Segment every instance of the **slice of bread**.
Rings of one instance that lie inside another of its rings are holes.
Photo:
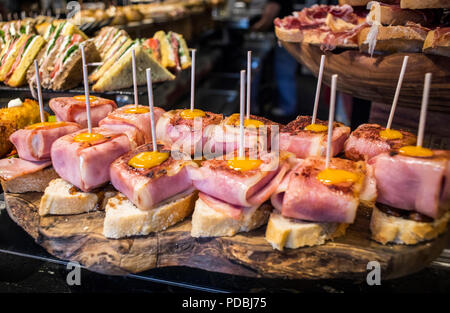
[[[431,30],[428,34],[425,40],[422,51],[425,53],[430,54],[440,55],[448,57],[450,57],[450,43],[449,36],[440,36],[439,38],[435,38],[436,34],[436,30]]]
[[[78,86],[83,80],[82,62],[82,58],[81,47],[77,49],[66,63],[64,63],[63,67],[55,76],[52,81],[51,89],[56,90],[66,90]],[[101,59],[96,47],[92,39],[90,39],[80,43],[84,46],[86,61],[87,63],[96,62],[100,61]]]
[[[371,0],[339,0],[339,5],[343,5],[347,4],[351,6],[366,6]]]
[[[275,33],[278,39],[282,41],[291,42],[302,42],[304,38],[303,32],[301,30],[297,29],[286,29],[275,26]]]
[[[43,46],[44,46],[45,42],[44,38],[38,35],[31,39],[30,45],[24,53],[20,62],[12,74],[5,83],[10,86],[17,87],[23,85],[26,81],[26,74],[28,69]]]
[[[269,203],[265,203],[258,207],[246,208],[239,219],[235,219],[228,215],[211,208],[203,201],[199,198],[196,203],[194,212],[192,218],[192,222],[191,237],[213,237],[232,236],[240,232],[247,232],[266,224],[268,218],[272,207]]]
[[[426,32],[412,27],[402,26],[380,26],[377,33],[375,51],[380,52],[421,52],[426,36]],[[359,51],[368,52],[369,44],[366,40],[368,34],[371,28],[363,28],[359,34],[358,39]]]
[[[349,224],[337,223],[317,223],[299,220],[283,217],[278,211],[274,211],[270,216],[266,231],[265,239],[271,244],[273,248],[282,251],[284,247],[293,249],[306,246],[312,246],[324,244],[328,240],[344,235]]]
[[[403,10],[398,9],[398,7],[394,7],[386,5],[380,5],[380,20],[379,22],[383,25],[389,25],[393,26],[398,25],[404,25],[408,22],[418,23],[419,24],[424,25],[428,24],[427,17],[423,12],[412,10],[407,9]],[[371,11],[375,10],[376,6],[372,6]]]
[[[7,181],[1,180],[2,187],[5,192],[15,193],[38,192],[44,192],[44,191],[52,180],[59,177],[55,170],[50,166],[39,171],[32,173],[23,175],[12,179]]]
[[[153,209],[144,211],[139,209],[121,193],[109,199],[105,209],[106,213],[104,221],[103,235],[108,238],[116,239],[133,236],[147,235],[152,232],[156,232],[164,230],[183,220],[191,214],[198,195],[197,191],[191,189],[170,198]]]
[[[128,50],[115,64],[93,85],[92,90],[97,92],[101,92],[131,87],[133,85],[132,72],[132,57],[131,50]],[[137,85],[146,85],[146,79],[145,68],[151,68],[152,83],[175,79],[175,76],[161,66],[159,62],[154,59],[149,53],[145,52],[141,45],[135,48],[135,56],[137,72],[136,74],[137,78]]]
[[[400,3],[400,7],[403,9],[429,9],[438,8],[436,9],[443,8],[450,8],[450,0],[425,0],[427,1],[419,0],[401,0]]]
[[[442,217],[431,222],[420,222],[387,214],[375,207],[373,210],[370,225],[370,229],[372,233],[372,239],[383,244],[390,243],[412,245],[435,238],[444,232],[450,219],[450,211],[447,211]]]
[[[116,194],[116,191],[111,188],[105,188],[97,192],[83,192],[68,182],[60,178],[58,178],[51,181],[45,191],[40,203],[39,211],[39,215],[43,216],[48,215],[70,215],[90,212],[96,210],[100,210],[104,209],[108,199],[112,197]]]

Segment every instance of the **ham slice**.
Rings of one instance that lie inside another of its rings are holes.
[[[283,216],[302,220],[318,222],[328,222],[353,223],[360,200],[374,200],[376,196],[376,190],[371,172],[364,162],[355,162],[348,160],[333,158],[330,161],[330,168],[337,168],[355,173],[361,178],[354,183],[346,182],[335,185],[327,185],[321,182],[317,178],[318,173],[325,168],[325,159],[320,157],[311,157],[306,159],[295,167],[292,170],[273,195],[271,200],[275,207],[280,210]]]
[[[159,165],[149,169],[137,169],[128,165],[129,160],[137,154],[146,151],[153,151],[151,144],[146,144],[133,150],[119,158],[111,164],[110,171],[111,182],[115,188],[121,192],[134,204],[141,210],[149,210],[153,208],[158,204],[174,196],[187,190],[192,187],[192,182],[188,174],[187,168],[198,166],[193,161],[185,160],[176,160],[170,156],[166,161]],[[166,151],[170,153],[170,150],[165,150],[160,144],[158,151]]]
[[[190,175],[194,185],[199,191],[217,199],[224,201],[232,205],[244,207],[250,207],[261,204],[270,198],[270,197],[282,180],[289,168],[289,163],[281,156],[279,160],[275,153],[269,153],[260,157],[263,162],[258,169],[246,171],[238,171],[228,167],[227,162],[223,157],[210,160],[203,161],[201,167],[190,169]]]
[[[37,172],[51,165],[51,160],[33,162],[29,161],[19,158],[10,158],[6,159],[0,159],[0,178],[6,181],[11,180],[17,177]]]
[[[351,133],[344,146],[345,156],[352,160],[367,160],[375,156],[384,152],[396,151],[403,146],[416,144],[416,136],[410,132],[399,130],[403,137],[400,139],[384,139],[379,135],[380,131],[385,130],[385,128],[377,124],[363,124]]]
[[[449,208],[450,190],[449,182],[450,151],[444,151],[434,150],[434,156],[427,158],[418,158],[392,153],[381,153],[368,161],[374,168],[374,174],[377,182],[378,194],[377,202],[394,207],[394,208],[417,212],[433,218],[437,218],[441,216],[443,212]]]
[[[218,155],[228,154],[238,149],[240,138],[240,126],[235,123],[239,121],[239,114],[233,114],[222,121],[222,124],[209,128],[209,133],[207,133],[207,139],[203,150],[205,155],[213,154]],[[250,119],[264,123],[264,126],[256,128],[254,127],[246,127],[244,130],[244,148],[252,150],[256,153],[261,152],[268,152],[272,143],[272,134],[275,138],[279,132],[281,125],[262,117],[251,115]]]
[[[55,140],[65,135],[72,133],[81,129],[79,125],[75,123],[65,122],[58,122],[56,123],[51,123],[45,124],[41,127],[29,127],[15,131],[10,137],[10,141],[14,144],[20,158],[29,161],[35,161],[50,160],[51,146]]]
[[[311,156],[322,156],[326,155],[327,135],[327,131],[323,132],[317,132],[309,131],[304,129],[307,125],[311,124],[312,118],[309,116],[298,116],[296,119],[285,126],[281,128],[279,146],[281,151],[288,151],[295,154],[299,158],[305,158]],[[335,156],[343,150],[344,144],[350,133],[350,128],[339,122],[333,122],[332,145],[332,156]],[[316,124],[328,125],[328,121],[323,121],[316,119]]]
[[[56,98],[52,98],[49,102],[50,107],[56,115],[58,121],[74,122],[77,123],[83,127],[87,127],[87,122],[86,105],[84,100],[78,100],[73,97],[58,97]],[[99,121],[103,119],[117,107],[116,103],[112,100],[98,97],[94,97],[90,102],[92,127],[98,126]]]
[[[156,125],[156,136],[159,141],[171,149],[192,154],[203,152],[203,148],[207,140],[208,136],[211,132],[211,128],[219,124],[223,118],[222,114],[216,114],[205,111],[206,115],[202,118],[192,119],[184,119],[179,115],[183,110],[179,109],[166,112],[161,116]]]
[[[108,116],[99,122],[99,126],[105,129],[109,129],[118,132],[122,132],[128,135],[131,141],[135,141],[138,146],[146,143],[150,143],[152,139],[151,128],[150,113],[127,113],[128,110],[135,108],[135,104],[131,104],[119,108],[108,114]],[[165,111],[158,107],[154,107],[154,113],[155,125],[161,116]],[[149,109],[146,106],[138,105],[137,108],[142,109]]]
[[[53,166],[59,176],[77,187],[83,191],[87,192],[110,181],[109,168],[110,164],[116,159],[130,150],[132,146],[132,144],[126,135],[113,132],[100,128],[93,128],[93,133],[98,133],[103,135],[104,139],[94,142],[87,143],[85,142],[76,142],[72,139],[79,133],[87,133],[86,129],[61,137],[54,142],[51,149],[51,155]]]

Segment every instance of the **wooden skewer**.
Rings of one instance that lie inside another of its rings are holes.
[[[138,99],[137,80],[136,68],[135,53],[135,49],[133,49],[132,52],[132,71],[133,79],[134,97],[134,103],[136,107],[138,104]]]
[[[151,73],[151,69],[147,67],[146,72],[147,81],[148,97],[150,110],[151,128],[153,151],[157,151],[157,146],[155,129],[154,114],[153,95],[152,86]]]
[[[390,113],[386,127],[386,129],[390,129],[391,127],[396,108],[401,88],[407,64],[409,57],[410,56],[405,56],[403,60],[403,61],[396,90],[391,108]]]
[[[251,105],[250,100],[251,102],[251,72],[252,64],[251,66],[252,60],[252,51],[248,51],[247,58],[247,85],[246,110],[246,119],[250,119],[250,115]]]
[[[195,75],[196,57],[196,49],[192,49],[192,56],[191,75],[191,90],[190,107],[191,111],[194,110],[194,99],[195,81]]]
[[[43,105],[42,94],[40,82],[39,71],[38,64],[37,60],[34,60],[34,64],[36,77],[36,85],[38,96],[38,100],[40,112],[40,119],[42,123],[45,122],[44,110]]]
[[[239,151],[239,155],[240,159],[245,157],[244,152],[244,125],[245,105],[245,70],[241,70],[240,75],[240,134]]]
[[[428,103],[430,87],[432,75],[431,73],[426,73],[425,76],[424,87],[422,101],[421,108],[419,125],[418,132],[417,146],[422,148],[426,121],[426,118]]]
[[[331,84],[330,105],[329,115],[328,128],[327,148],[326,153],[326,168],[330,167],[329,166],[331,155],[331,150],[332,136],[333,126],[335,107],[336,93],[336,89],[338,74],[333,74]]]
[[[321,84],[323,76],[324,65],[325,61],[325,55],[322,55],[321,58],[319,71],[317,83],[315,98],[314,106],[313,111],[312,120],[311,124],[315,124],[320,96]]]
[[[81,45],[82,59],[83,74],[84,82],[85,95],[87,119],[88,123],[88,132],[92,134],[92,126],[90,110],[89,86],[88,79],[88,73],[85,56],[84,45]]]

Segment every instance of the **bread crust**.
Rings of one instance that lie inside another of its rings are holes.
[[[36,172],[20,176],[13,179],[7,181],[1,180],[2,187],[5,192],[15,193],[38,192],[44,192],[47,187],[52,180],[59,177],[55,170],[51,166]]]
[[[293,249],[306,246],[312,246],[324,244],[328,240],[344,235],[349,224],[339,223],[318,223],[302,221],[284,217],[279,212],[275,211],[270,216],[266,230],[265,239],[271,244],[273,248],[282,251],[285,247]]]
[[[403,26],[380,26],[378,29],[375,51],[384,52],[421,52],[426,36],[424,32],[415,30],[414,28]],[[367,52],[368,50],[368,45],[365,41],[370,30],[370,28],[363,28],[358,36],[358,43],[360,51]]]
[[[425,53],[429,54],[442,55],[448,57],[450,57],[450,40],[447,39],[446,36],[441,36],[439,39],[438,37],[435,41],[435,30],[431,30],[428,34],[425,40],[422,51]]]
[[[390,215],[383,212],[375,207],[373,210],[370,225],[370,229],[372,233],[372,239],[380,243],[385,244],[389,243],[411,245],[417,244],[421,242],[430,240],[435,238],[444,232],[450,219],[450,211],[447,211],[442,217],[431,222],[420,222]]]
[[[106,189],[99,192],[83,192],[79,190],[73,185],[66,181],[60,178],[56,178],[49,183],[41,199],[39,210],[39,215],[43,216],[48,215],[69,215],[87,213],[96,210],[103,210],[108,199],[115,195],[117,191],[110,189]]]
[[[303,33],[301,30],[297,29],[285,29],[275,26],[275,33],[278,39],[282,41],[291,42],[302,42],[304,38]]]
[[[213,237],[232,236],[240,232],[247,232],[255,229],[265,224],[273,207],[267,203],[262,204],[261,206],[243,213],[240,219],[235,219],[230,216],[208,207],[205,202],[204,202],[199,198],[196,203],[194,212],[192,218],[192,222],[191,237]]]

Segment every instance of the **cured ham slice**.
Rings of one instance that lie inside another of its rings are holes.
[[[8,158],[6,159],[0,159],[0,178],[6,181],[11,180],[20,176],[37,172],[51,165],[52,164],[50,160],[33,162],[29,161],[19,158]]]
[[[87,127],[87,123],[86,104],[84,96],[78,96],[74,97],[64,97],[52,98],[49,102],[50,107],[56,115],[58,121],[74,122],[77,123],[83,127]],[[117,108],[117,104],[112,100],[99,97],[95,97],[91,96],[90,104],[91,108],[90,110],[91,116],[92,127],[98,126],[99,121],[103,119],[111,112]]]
[[[106,183],[110,180],[109,169],[110,164],[116,159],[127,152],[132,148],[132,144],[126,135],[99,128],[93,128],[92,133],[104,135],[102,139],[96,141],[86,142],[78,142],[74,141],[74,137],[81,133],[87,133],[86,129],[61,137],[54,142],[51,149],[51,155],[53,166],[59,176],[77,187],[83,191],[87,192]]]
[[[148,107],[140,105],[136,106],[133,103],[119,108],[108,114],[108,116],[99,122],[99,126],[105,129],[109,129],[116,132],[123,132],[129,137],[131,141],[135,141],[138,146],[146,143],[150,143],[152,139],[151,130],[150,113],[144,111],[148,111]],[[160,117],[165,111],[158,107],[154,107],[154,113],[155,125]]]
[[[337,184],[325,184],[318,180],[317,176],[325,167],[325,159],[320,157],[310,157],[297,165],[284,180],[272,197],[272,202],[275,207],[280,210],[283,216],[307,221],[324,222],[352,223],[355,218],[357,209],[361,200],[367,202],[373,202],[376,197],[376,188],[375,181],[369,166],[362,162],[355,162],[348,160],[333,158],[330,161],[330,168],[345,170],[356,174],[359,179],[355,182],[344,182]]]
[[[377,202],[399,209],[418,212],[432,218],[437,218],[441,216],[444,211],[450,207],[450,186],[448,182],[450,178],[450,151],[444,151],[434,150],[432,157],[424,158],[412,157],[394,153],[381,153],[368,161],[374,168],[374,174],[377,182],[378,192]]]
[[[239,145],[240,137],[239,114],[234,114],[224,119],[221,124],[209,129],[210,131],[207,135],[207,140],[204,146],[204,154],[206,155],[210,154],[221,155],[230,153],[238,149]],[[259,128],[252,125],[245,127],[244,132],[244,148],[250,149],[256,153],[261,152],[266,152],[270,149],[272,141],[272,133],[275,138],[279,132],[281,125],[262,117],[251,115],[250,120],[259,122],[263,124]]]
[[[192,154],[203,151],[204,144],[207,141],[208,135],[211,131],[211,128],[219,124],[223,119],[223,115],[206,112],[205,116],[201,118],[191,119],[186,119],[181,116],[182,109],[179,109],[166,112],[160,117],[156,126],[156,136],[158,140],[173,150],[181,151]]]
[[[146,144],[133,150],[119,158],[111,164],[110,170],[111,182],[115,188],[121,192],[135,205],[142,210],[150,210],[160,203],[180,193],[192,188],[192,182],[188,174],[188,167],[198,167],[195,162],[188,160],[176,160],[171,156],[161,164],[148,169],[136,169],[128,164],[131,158],[142,152],[153,151],[151,144]],[[159,144],[158,151],[170,153],[170,150],[165,150],[163,146]]]
[[[412,145],[416,145],[416,136],[410,132],[399,130],[403,138],[395,139],[385,139],[380,136],[380,132],[386,129],[378,124],[363,124],[351,133],[344,146],[345,156],[352,160],[367,160],[375,156],[384,152],[396,151],[403,146]]]
[[[10,136],[10,140],[15,146],[19,156],[22,159],[30,161],[35,161],[50,160],[51,147],[54,141],[63,136],[72,133],[81,129],[79,125],[75,123],[65,122],[57,122],[55,123],[41,123],[32,125],[24,129],[17,130]]]
[[[288,151],[295,154],[299,158],[305,158],[311,156],[326,156],[327,135],[327,131],[319,132],[304,130],[307,125],[311,124],[312,118],[309,116],[298,116],[296,119],[285,126],[281,128],[279,146],[281,151]],[[339,122],[333,122],[332,145],[332,156],[335,156],[343,150],[345,141],[346,141],[350,133],[350,128]],[[323,121],[316,119],[316,124],[328,126],[328,121]]]
[[[203,161],[200,168],[190,169],[190,175],[194,185],[199,191],[217,199],[224,201],[232,205],[244,207],[250,207],[261,204],[270,198],[270,197],[282,180],[289,168],[289,164],[283,156],[279,157],[274,153],[269,153],[260,157],[262,164],[256,169],[245,171],[239,171],[229,167],[223,157],[209,160]]]

